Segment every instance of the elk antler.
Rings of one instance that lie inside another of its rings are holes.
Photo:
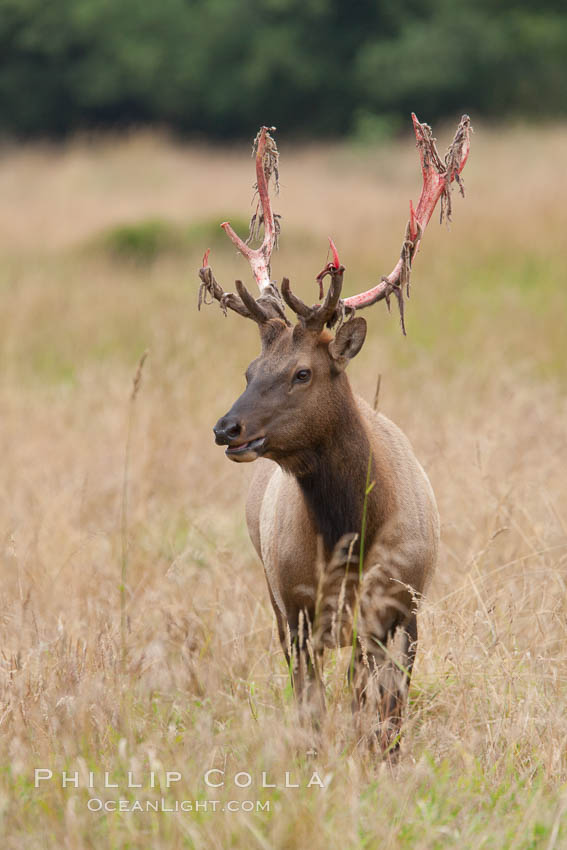
[[[198,302],[199,311],[202,303],[213,303],[208,298],[218,300],[221,307],[226,316],[227,308],[230,308],[239,314],[247,318],[253,318],[241,299],[232,293],[225,293],[221,286],[217,282],[208,261],[210,250],[206,250],[203,259],[203,264],[199,272],[199,276],[202,282],[199,289]]]
[[[403,289],[405,285],[408,298],[412,262],[418,250],[423,233],[431,217],[437,202],[441,197],[440,222],[445,217],[451,220],[451,184],[453,180],[458,184],[461,193],[464,197],[464,188],[459,176],[467,161],[470,148],[470,119],[468,115],[463,115],[454,138],[443,161],[438,154],[431,128],[426,124],[420,123],[413,112],[412,117],[421,164],[423,179],[423,187],[419,201],[415,210],[410,200],[410,218],[407,225],[400,258],[390,274],[382,277],[380,283],[366,292],[346,298],[342,303],[343,310],[353,310],[369,306],[385,298],[389,309],[390,305],[389,299],[391,294],[395,294],[399,306],[402,329],[405,336]]]
[[[218,301],[221,308],[226,316],[228,307],[243,317],[253,319],[257,324],[262,325],[272,318],[280,318],[286,325],[290,324],[284,312],[278,292],[274,286],[256,301],[239,279],[235,283],[239,296],[225,292],[217,281],[208,262],[208,250],[203,259],[203,265],[199,271],[199,276],[202,282],[199,289],[198,302],[198,310],[204,304],[212,303],[213,299]]]
[[[229,222],[223,222],[221,226],[239,250],[248,260],[261,293],[271,286],[270,277],[270,264],[272,252],[276,244],[279,231],[278,219],[273,215],[269,193],[269,180],[274,174],[276,187],[278,187],[278,153],[276,143],[269,131],[276,129],[262,126],[254,142],[256,169],[258,201],[256,212],[252,217],[248,241],[244,242],[235,232]],[[252,249],[248,243],[257,235],[262,222],[264,226],[264,238],[261,246],[257,249]]]
[[[278,188],[278,161],[279,155],[275,141],[270,134],[275,128],[262,126],[254,141],[254,145],[258,200],[256,211],[251,219],[249,236],[246,243],[239,237],[228,222],[223,222],[221,226],[239,250],[248,260],[261,294],[257,303],[241,281],[237,281],[237,287],[240,297],[224,292],[216,280],[208,263],[209,251],[205,253],[202,267],[199,272],[202,283],[199,292],[198,307],[207,302],[207,297],[218,300],[224,313],[228,307],[241,315],[261,323],[275,317],[282,319],[288,324],[279,293],[270,280],[270,266],[271,256],[279,234],[279,217],[273,213],[269,193],[269,182],[273,175]],[[261,246],[253,250],[249,244],[258,234],[262,223],[264,227],[264,238]],[[251,305],[261,303],[259,310]],[[262,304],[269,309],[263,309]]]
[[[290,284],[288,278],[282,278],[281,293],[286,303],[290,308],[298,316],[305,327],[311,330],[320,331],[328,323],[334,323],[337,310],[339,305],[345,267],[339,264],[338,255],[333,245],[336,266],[331,263],[320,273],[321,280],[327,273],[332,278],[323,304],[309,307],[291,291]]]
[[[390,309],[390,295],[395,294],[399,306],[402,330],[405,336],[404,311],[404,285],[408,298],[412,264],[424,232],[437,203],[441,199],[440,220],[451,218],[451,183],[455,180],[463,196],[464,191],[460,176],[468,158],[470,146],[470,118],[464,114],[443,162],[438,154],[431,128],[411,114],[422,167],[423,187],[417,207],[410,201],[410,214],[400,258],[392,271],[369,291],[340,300],[344,270],[333,241],[329,239],[333,258],[317,276],[321,300],[324,295],[322,281],[329,274],[332,281],[323,304],[309,307],[292,293],[287,277],[283,279],[281,296],[308,329],[321,329],[326,324],[330,327],[343,320],[345,315],[384,299]],[[221,225],[232,241],[248,260],[260,291],[260,297],[255,301],[242,282],[236,281],[238,295],[223,292],[208,263],[209,251],[205,253],[199,275],[201,279],[198,307],[209,298],[218,300],[225,314],[228,308],[263,325],[274,317],[280,319],[290,326],[278,288],[270,281],[270,260],[279,232],[278,216],[273,213],[269,196],[269,182],[273,175],[278,186],[278,153],[276,144],[269,131],[276,129],[262,126],[254,142],[258,203],[250,224],[250,235],[245,243],[226,221]],[[258,249],[252,249],[249,243],[257,236],[262,223],[264,227],[263,243]]]

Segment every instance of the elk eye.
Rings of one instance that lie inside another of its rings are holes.
[[[299,369],[295,375],[294,381],[302,383],[306,383],[310,379],[311,375],[311,370],[307,369]]]

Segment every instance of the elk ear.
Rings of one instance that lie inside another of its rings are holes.
[[[358,354],[365,340],[367,329],[367,324],[365,319],[361,317],[354,317],[340,327],[334,339],[329,344],[328,350],[333,362],[334,368],[338,371],[344,370],[348,364],[349,360]]]

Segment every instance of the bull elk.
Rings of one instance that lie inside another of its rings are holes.
[[[370,706],[375,726],[384,744],[384,727],[390,729],[386,743],[398,732],[417,646],[416,601],[425,589],[436,564],[440,521],[432,487],[407,438],[396,425],[353,393],[345,369],[364,344],[368,325],[355,311],[396,296],[404,334],[404,294],[408,292],[412,263],[437,202],[441,199],[441,218],[451,215],[451,181],[463,188],[459,177],[469,154],[470,119],[464,115],[444,161],[440,159],[430,127],[412,116],[423,176],[422,194],[414,210],[412,202],[401,255],[392,272],[367,292],[341,299],[344,270],[331,240],[332,259],[318,275],[320,303],[309,307],[293,293],[285,276],[279,290],[270,274],[270,260],[279,232],[279,220],[272,210],[268,183],[278,176],[278,152],[269,128],[262,126],[255,141],[258,202],[247,243],[240,239],[227,221],[221,225],[250,265],[261,295],[255,299],[240,280],[236,281],[237,294],[225,293],[213,275],[207,250],[200,273],[199,304],[216,298],[226,315],[227,308],[257,323],[263,350],[246,371],[246,389],[214,427],[215,439],[233,462],[258,462],[247,499],[246,516],[250,538],[263,564],[282,648],[293,671],[294,686],[299,695],[315,694],[324,705],[319,663],[324,645],[353,645],[350,673],[354,676],[354,707]],[[326,604],[341,597],[345,611],[353,611],[361,605],[357,632],[352,617],[336,631],[337,610],[328,612],[325,620],[320,609],[322,580]],[[393,665],[388,647],[397,631],[401,658]],[[403,673],[384,678],[372,689],[380,671],[394,666]],[[262,246],[253,250],[250,243],[264,225]],[[329,593],[328,575],[337,577],[338,585]],[[321,579],[320,560],[332,568]],[[364,613],[360,586],[366,582]],[[327,276],[330,283],[325,297],[323,283]],[[285,304],[293,316],[293,324],[286,315]]]

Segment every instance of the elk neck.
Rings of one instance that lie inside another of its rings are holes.
[[[354,399],[347,376],[343,374],[336,379],[340,386],[340,391],[333,393],[325,419],[323,432],[314,444],[296,453],[281,464],[283,468],[295,476],[312,517],[318,533],[322,536],[326,553],[330,556],[336,544],[344,534],[357,533],[360,539],[367,479],[375,484],[367,498],[364,550],[368,551],[384,515],[383,496],[377,476],[379,465],[371,454],[371,447],[367,431]],[[359,552],[359,541],[353,552]]]

